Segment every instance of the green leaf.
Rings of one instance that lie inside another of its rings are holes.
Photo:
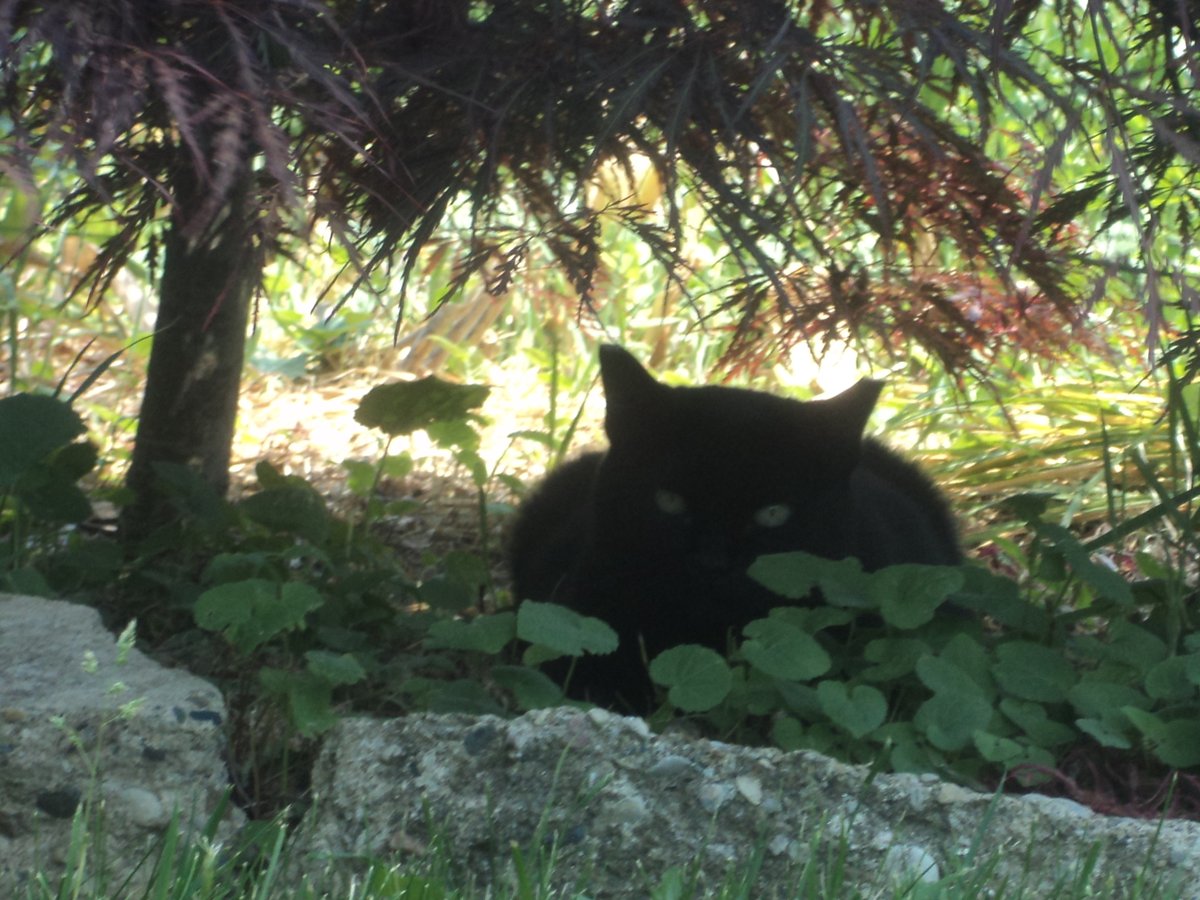
[[[925,625],[933,619],[937,609],[951,593],[959,589],[963,583],[963,576],[960,570],[954,567],[907,564],[891,566],[874,573],[871,577],[869,590],[885,621],[894,627],[909,630]]]
[[[817,684],[817,696],[822,710],[834,724],[857,739],[863,737],[882,725],[887,715],[887,702],[883,694],[877,689],[868,685],[858,685],[851,688],[841,681],[826,680]]]
[[[54,451],[70,443],[86,430],[81,417],[67,403],[48,396],[21,393],[0,399],[0,488],[10,488]]]
[[[363,460],[347,459],[340,463],[347,473],[347,487],[351,493],[358,497],[369,497],[374,487],[376,474],[376,465]]]
[[[741,653],[750,664],[770,677],[799,681],[809,680],[825,673],[830,668],[831,662],[829,655],[812,636],[794,626],[773,618],[752,621],[745,626],[743,633],[746,639],[741,646]]]
[[[561,655],[579,656],[584,653],[607,654],[615,651],[618,645],[618,637],[615,631],[601,620],[583,615],[559,605],[525,600],[519,608],[517,615],[517,634],[522,640],[545,647]]]
[[[1001,712],[1028,735],[1032,741],[1041,747],[1048,748],[1070,743],[1077,738],[1076,732],[1067,725],[1050,719],[1044,706],[1030,701],[1024,701],[1013,698],[1004,698],[999,705]]]
[[[1093,680],[1083,680],[1071,688],[1068,692],[1067,698],[1080,716],[1087,718],[1106,718],[1124,706],[1135,706],[1147,710],[1152,704],[1147,696],[1127,684]]]
[[[848,610],[825,606],[808,607],[804,606],[785,606],[772,609],[768,614],[768,619],[793,626],[810,635],[814,635],[826,628],[837,628],[853,622],[856,615]]]
[[[71,481],[55,477],[51,471],[42,470],[25,480],[18,492],[24,507],[31,516],[46,523],[57,524],[81,523],[92,515],[92,506],[85,493]]]
[[[996,651],[998,661],[992,669],[995,679],[1006,692],[1019,698],[1043,702],[1058,702],[1067,699],[1067,693],[1078,679],[1077,672],[1059,649],[1023,641],[1013,641],[997,646]]]
[[[791,716],[785,715],[779,715],[773,720],[771,730],[771,739],[776,746],[785,751],[793,751],[804,747],[804,727],[798,720]]]
[[[331,523],[329,513],[322,498],[312,488],[288,484],[276,487],[269,487],[242,500],[238,506],[251,520],[271,530],[293,534],[304,538],[314,544],[322,544],[329,536]]]
[[[1121,707],[1121,711],[1143,736],[1152,741],[1157,741],[1166,737],[1166,725],[1162,719],[1153,713],[1135,706],[1130,706]]]
[[[724,658],[709,648],[696,645],[682,645],[667,650],[657,656],[650,664],[649,672],[654,682],[668,688],[668,699],[677,708],[685,712],[704,712],[716,706],[729,694],[732,684],[732,673]]]
[[[984,759],[1007,768],[1011,768],[1023,761],[1026,755],[1026,749],[1019,743],[1011,739],[994,735],[984,731],[976,731],[972,739],[974,744]]]
[[[929,646],[924,642],[916,639],[887,637],[870,641],[866,646],[863,653],[865,660],[876,664],[861,671],[858,676],[865,681],[889,682],[897,680],[914,671],[918,659],[929,652]]]
[[[216,586],[202,593],[196,603],[194,614],[197,625],[208,630],[223,632],[241,652],[247,653],[278,634],[299,627],[307,613],[322,605],[322,597],[312,586],[296,583],[281,584],[263,579],[250,579]]]
[[[332,708],[332,684],[307,672],[288,672],[264,666],[259,672],[259,680],[267,691],[285,697],[287,701],[289,716],[293,726],[299,734],[308,737],[315,737],[332,727],[339,721]]]
[[[1131,666],[1144,675],[1156,664],[1167,658],[1168,652],[1165,642],[1146,629],[1127,621],[1118,620],[1110,623],[1109,630],[1110,639],[1104,652],[1105,658]]]
[[[1025,600],[1017,583],[1011,579],[992,573],[981,567],[968,565],[959,568],[964,580],[963,586],[953,597],[955,603],[967,609],[989,616],[1008,629],[1035,636],[1046,634],[1049,628],[1050,620],[1045,610]]]
[[[945,690],[936,693],[919,707],[913,719],[914,724],[936,748],[947,752],[961,750],[972,742],[975,732],[986,729],[993,715],[992,706],[975,692],[964,692]]]
[[[490,674],[497,684],[510,691],[523,711],[556,706],[563,704],[564,696],[561,687],[541,671],[524,666],[495,666],[490,669]]]
[[[1143,736],[1159,759],[1173,768],[1189,768],[1200,764],[1200,719],[1189,717],[1166,721],[1154,714],[1134,706],[1126,706],[1121,710]]]
[[[942,659],[955,665],[973,681],[990,701],[996,694],[995,682],[991,671],[993,663],[986,650],[974,637],[960,632],[948,641],[939,655]]]
[[[358,683],[366,678],[366,673],[354,655],[347,653],[338,654],[322,650],[310,650],[305,653],[308,670],[315,676],[333,685],[346,685]]]
[[[1174,656],[1163,660],[1156,664],[1146,673],[1145,686],[1147,694],[1152,698],[1169,701],[1180,701],[1192,698],[1196,692],[1196,686],[1189,677],[1189,673],[1196,664],[1197,655],[1189,656]]]
[[[269,576],[271,570],[271,561],[266,553],[257,552],[247,553],[220,553],[213,557],[203,571],[203,582],[210,584],[216,584]]]
[[[431,375],[421,380],[380,385],[372,388],[362,400],[354,414],[356,421],[368,427],[378,428],[392,436],[404,435],[426,428],[437,423],[464,420],[485,401],[490,391],[487,386],[453,384]]]
[[[856,559],[830,560],[800,552],[762,555],[749,567],[747,574],[774,593],[792,600],[800,600],[809,596],[813,587],[819,583],[824,599],[832,605],[857,608],[871,606],[867,596],[869,576],[862,572],[860,563]]]
[[[98,462],[99,455],[97,447],[89,442],[76,442],[62,447],[51,454],[48,465],[55,477],[70,481],[77,481],[92,471]]]
[[[421,599],[435,609],[453,612],[462,612],[474,606],[479,599],[478,590],[444,574],[429,577],[419,585],[418,592]]]
[[[455,550],[446,553],[443,559],[443,566],[448,577],[464,585],[475,592],[488,585],[490,578],[489,570],[484,560],[477,554],[466,551]]]
[[[933,693],[945,693],[971,696],[990,706],[990,698],[987,692],[959,666],[943,656],[935,657],[926,654],[917,660],[915,668],[919,679]]]
[[[1155,755],[1168,766],[1177,769],[1188,769],[1200,765],[1200,719],[1192,718],[1180,718],[1166,723],[1163,735],[1158,739],[1153,748]]]
[[[430,627],[425,642],[427,647],[475,651],[496,655],[517,636],[517,615],[509,610],[498,613],[478,616],[467,621],[459,619],[447,619],[434,622]]]
[[[985,759],[1009,769],[1022,765],[1031,764],[1047,768],[1053,768],[1056,761],[1053,755],[1041,746],[1031,745],[1021,741],[991,734],[984,731],[977,731],[973,737],[974,745]]]
[[[1133,741],[1126,731],[1110,722],[1099,718],[1078,718],[1075,723],[1080,730],[1090,735],[1103,746],[1126,750],[1132,749]]]
[[[415,467],[415,462],[410,453],[406,452],[390,453],[383,458],[380,463],[380,473],[382,477],[399,481],[408,476]]]

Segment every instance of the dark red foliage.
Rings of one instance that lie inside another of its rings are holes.
[[[1070,226],[1075,213],[1106,203],[1114,221],[1155,205],[1131,190],[1135,178],[1161,175],[1194,145],[1171,40],[1163,41],[1161,84],[1139,86],[1138,103],[1161,114],[1148,138],[1060,194],[1053,178],[1068,142],[1088,133],[1079,105],[1091,102],[1115,123],[1124,120],[1104,99],[1118,94],[1072,46],[1075,36],[1111,25],[1103,8],[1064,2],[1059,10],[1065,50],[1055,79],[1044,75],[1045,50],[1027,30],[1039,4],[895,0],[869,4],[756,0],[535,0],[483,4],[465,0],[10,0],[0,4],[0,112],[13,129],[0,151],[0,169],[20,183],[33,184],[37,160],[53,153],[77,166],[87,184],[53,208],[52,223],[111,208],[120,226],[98,258],[92,284],[101,286],[162,224],[164,214],[195,236],[214,223],[246,162],[254,167],[257,216],[252,241],[267,258],[294,238],[309,243],[320,221],[349,252],[355,287],[372,285],[371,273],[395,262],[407,274],[452,207],[469,203],[475,225],[457,282],[488,264],[494,290],[506,289],[531,240],[547,246],[566,271],[584,308],[601,304],[597,213],[581,204],[582,187],[604,160],[648,156],[664,182],[671,223],[661,230],[632,222],[670,273],[684,269],[681,216],[672,205],[684,188],[700,200],[725,238],[734,279],[719,300],[743,315],[733,355],[763,353],[765,346],[867,328],[892,346],[918,341],[951,369],[986,363],[985,348],[1003,337],[1035,350],[1062,346],[1106,271],[1078,277],[1087,249]],[[991,125],[1011,94],[1060,124],[1051,147],[1024,142],[1018,158],[992,158]],[[1173,18],[1141,16],[1130,45],[1149,46],[1180,26]],[[205,201],[184,207],[172,191],[182,166],[208,186]],[[500,207],[515,203],[529,215],[524,227],[498,229]]]

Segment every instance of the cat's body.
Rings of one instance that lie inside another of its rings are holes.
[[[644,643],[647,660],[670,646],[694,642],[724,651],[730,633],[785,602],[746,576],[746,568],[761,554],[799,550],[834,559],[854,556],[869,570],[901,562],[952,564],[960,560],[955,528],[943,498],[920,470],[861,434],[881,386],[866,380],[833,399],[805,403],[749,390],[720,387],[671,388],[655,382],[625,350],[609,346],[601,349],[601,369],[608,407],[605,426],[611,445],[606,453],[589,453],[558,468],[523,504],[514,529],[511,556],[516,598],[556,602],[610,623],[622,642],[616,654],[582,660],[572,680],[572,694],[642,711],[650,691],[639,643]]]

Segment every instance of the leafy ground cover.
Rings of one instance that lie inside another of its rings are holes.
[[[906,566],[867,576],[852,567],[791,556],[761,560],[759,576],[787,602],[819,586],[830,604],[819,609],[782,608],[767,622],[749,626],[728,659],[701,648],[679,648],[651,663],[664,700],[655,724],[686,716],[699,731],[734,740],[767,741],[901,770],[934,771],[970,784],[1063,792],[1108,813],[1196,815],[1198,806],[1200,650],[1190,624],[1192,530],[1172,463],[1189,459],[1187,406],[1156,423],[1160,386],[1133,392],[1030,391],[1001,406],[983,394],[965,398],[900,382],[887,435],[927,437],[925,455],[955,493],[976,563],[962,570],[920,571]],[[6,460],[13,534],[6,575],[11,588],[41,593],[91,593],[116,621],[135,614],[154,648],[226,683],[239,725],[244,801],[262,812],[302,788],[304,749],[347,708],[392,713],[415,709],[510,713],[563,701],[561,691],[535,667],[547,657],[605,651],[612,636],[602,624],[507,596],[499,554],[505,517],[519,493],[567,443],[548,426],[534,347],[518,365],[467,363],[462,375],[522,369],[527,383],[510,393],[529,405],[506,408],[505,390],[417,381],[373,389],[381,373],[335,374],[322,383],[261,380],[262,403],[247,393],[245,448],[280,447],[227,502],[183,470],[168,471],[181,518],[131,553],[85,528],[92,510],[78,486],[97,462],[69,408],[46,397],[0,401],[13,433],[47,435]],[[589,374],[581,365],[573,392],[563,390],[564,432],[573,424]],[[960,441],[942,428],[952,415],[972,423]]]

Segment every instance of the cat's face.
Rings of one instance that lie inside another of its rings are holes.
[[[611,447],[599,471],[596,487],[595,545],[609,560],[619,560],[643,577],[683,578],[701,585],[742,578],[751,561],[765,553],[799,550],[831,556],[847,544],[844,529],[849,527],[849,477],[858,461],[864,425],[878,394],[878,384],[866,381],[833,400],[805,403],[751,391],[720,387],[670,388],[655,382],[625,350],[605,347],[600,358],[608,408],[606,425]]]

